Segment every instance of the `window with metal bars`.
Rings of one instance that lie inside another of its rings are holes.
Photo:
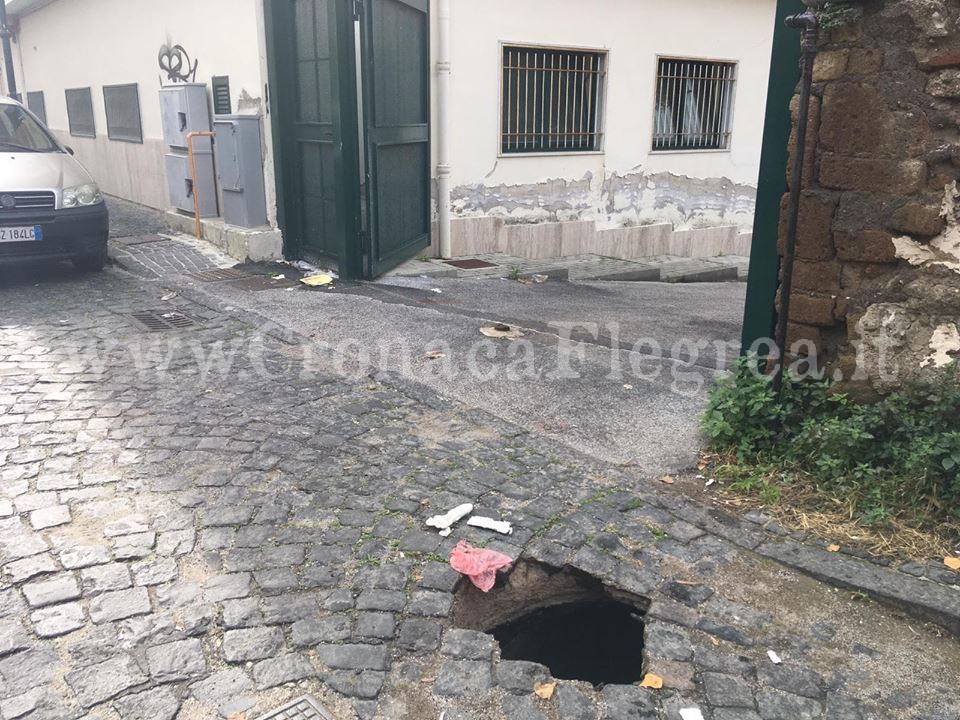
[[[607,57],[605,52],[511,45],[503,47],[501,101],[501,154],[594,152],[602,149],[603,104]]]
[[[108,134],[110,140],[139,143],[143,142],[138,85],[134,83],[121,85],[104,86],[103,90]]]
[[[721,150],[730,148],[733,105],[737,67],[735,63],[667,58],[660,58],[658,63],[653,144],[653,151],[698,150]]]
[[[31,91],[26,94],[28,109],[32,112],[46,125],[47,121],[44,95],[43,91]]]
[[[65,90],[69,129],[71,136],[87,137],[94,138],[96,134],[91,89],[90,87],[69,89]]]

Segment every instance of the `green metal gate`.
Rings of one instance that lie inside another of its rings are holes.
[[[284,233],[286,256],[336,261],[342,278],[374,277],[412,257],[430,243],[430,157],[429,134],[430,94],[428,0],[268,0],[266,14],[277,183],[279,220]],[[358,102],[358,61],[363,77],[362,108]],[[355,40],[358,20],[361,39],[359,56]],[[361,133],[365,166],[361,168]]]

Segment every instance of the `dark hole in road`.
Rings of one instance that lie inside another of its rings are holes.
[[[571,603],[538,609],[519,619],[494,628],[491,632],[500,644],[503,659],[532,661],[547,666],[554,678],[586,681],[595,685],[614,684],[631,684],[642,680],[644,625],[636,607],[612,600]]]
[[[454,606],[454,624],[459,627],[487,632],[498,640],[503,660],[525,660],[545,665],[556,679],[586,681],[598,686],[609,684],[632,684],[643,679],[644,616],[650,605],[649,599],[604,584],[600,579],[570,566],[559,568],[528,560],[519,560],[508,575],[501,573],[493,590],[486,595],[465,581],[457,588]]]

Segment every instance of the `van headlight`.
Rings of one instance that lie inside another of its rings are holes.
[[[62,208],[70,208],[100,204],[103,200],[100,190],[96,184],[91,183],[67,188],[63,190]]]

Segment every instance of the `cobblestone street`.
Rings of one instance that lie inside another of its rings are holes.
[[[681,719],[680,711],[698,708],[706,720],[781,720],[956,719],[960,708],[955,688],[960,652],[949,632],[868,600],[861,594],[832,588],[773,561],[771,535],[753,525],[720,518],[633,471],[604,464],[490,416],[379,375],[358,379],[338,374],[334,358],[260,334],[247,322],[118,270],[82,277],[65,266],[5,273],[0,279],[0,710],[3,719],[251,720],[307,693],[322,701],[335,719],[494,720]],[[502,661],[494,639],[454,617],[460,578],[445,561],[460,539],[508,554],[581,570],[620,590],[649,598],[643,668],[664,678],[663,689],[562,681],[548,700],[533,694],[534,682],[549,679],[547,668],[522,661]],[[446,539],[425,528],[424,519],[464,502],[476,503],[478,512],[514,523],[508,537],[461,525]],[[937,596],[955,589],[903,576]]]

